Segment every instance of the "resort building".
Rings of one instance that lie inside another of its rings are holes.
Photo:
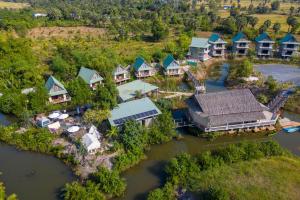
[[[118,65],[116,69],[113,71],[113,75],[114,81],[118,84],[124,83],[125,82],[130,79],[130,72],[129,70],[130,66],[126,67],[126,68],[120,65]]]
[[[204,61],[205,61],[211,58],[209,55],[210,49],[210,45],[207,38],[199,38],[193,37],[192,40],[191,45],[190,43],[188,55],[189,59]]]
[[[184,72],[182,68],[179,63],[175,60],[173,56],[169,54],[164,60],[163,63],[164,74],[167,76],[175,76],[182,75]]]
[[[300,44],[295,37],[295,36],[289,33],[284,36],[279,42],[280,47],[279,52],[281,57],[285,58],[289,58],[295,55],[296,55],[297,52],[299,48]]]
[[[139,122],[146,127],[149,126],[154,118],[161,114],[161,112],[151,100],[147,97],[144,98],[135,100],[119,104],[118,105],[118,106],[111,111],[111,117],[108,119],[111,126],[114,126],[119,127],[123,126],[126,121],[130,120],[134,120]]]
[[[210,55],[214,57],[223,57],[225,54],[226,46],[224,46],[228,43],[222,39],[219,34],[213,33],[208,40],[208,41],[210,45]]]
[[[273,54],[273,44],[275,43],[270,37],[267,33],[263,32],[265,33],[260,34],[259,36],[255,38],[256,46],[256,50],[258,58],[259,57],[271,57]]]
[[[242,89],[238,90],[231,90],[212,93],[201,94],[195,95],[187,101],[188,105],[189,116],[194,125],[202,130],[206,132],[219,131],[224,131],[228,130],[252,128],[273,125],[276,123],[276,118],[274,119],[273,113],[269,112],[267,107],[259,103],[249,89]]]
[[[239,32],[232,40],[233,46],[233,50],[232,48],[233,54],[235,54],[237,56],[243,56],[247,55],[249,47],[250,42],[245,35],[241,32]]]
[[[137,98],[139,98],[152,95],[152,94],[156,94],[158,91],[158,87],[140,80],[136,80],[119,86],[117,88],[119,95],[120,102],[121,101],[123,102],[128,101]]]
[[[47,81],[45,85],[47,92],[48,90],[49,98],[49,102],[54,104],[66,102],[71,100],[71,98],[68,94],[67,90],[65,88],[62,83],[61,83],[56,79],[52,76],[50,76]]]
[[[149,77],[155,75],[156,72],[154,68],[152,67],[147,63],[145,61],[142,57],[138,57],[137,59],[136,57],[135,63],[133,65],[135,72],[135,76],[138,78],[144,78]]]
[[[99,74],[97,71],[83,67],[81,67],[79,72],[78,77],[81,77],[84,81],[85,83],[89,85],[89,87],[93,89],[94,90],[98,87],[96,86],[102,84],[103,79]]]

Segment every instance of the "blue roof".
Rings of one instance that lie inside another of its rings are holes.
[[[52,76],[50,76],[47,81],[45,85],[45,86],[47,90],[49,95],[51,96],[55,96],[59,95],[66,94],[68,93],[66,89],[64,88],[63,84],[60,83],[57,79]],[[55,85],[58,88],[54,88]]]
[[[99,74],[97,71],[83,67],[81,67],[78,75],[80,77],[88,84],[91,84],[102,81],[103,79]]]
[[[272,41],[272,40],[266,32],[263,32],[263,33],[256,37],[255,40],[257,42],[259,42],[263,40],[267,40]]]
[[[118,104],[118,106],[114,108],[111,112],[111,117],[108,119],[111,126],[118,126],[123,125],[126,121],[131,120],[141,120],[147,118],[156,116],[160,114],[161,114],[161,112],[151,100],[147,97],[140,99]]]
[[[247,39],[247,38],[244,33],[240,32],[238,33],[233,37],[232,41],[234,42],[238,41],[242,39]]]
[[[208,39],[206,38],[199,38],[193,37],[192,40],[190,47],[203,48],[207,48],[211,45],[208,43]]]
[[[142,57],[138,56],[140,57],[137,57],[134,64],[133,65],[134,69],[137,71],[139,71],[141,69],[146,70],[150,70],[151,68],[145,61]]]
[[[213,33],[212,33],[209,39],[209,41],[216,42],[219,38],[220,40],[220,38],[219,34]]]
[[[177,69],[179,68],[179,64],[177,62],[171,54],[170,54],[164,59],[163,63],[163,67],[166,69]]]
[[[289,33],[285,35],[279,42],[279,43],[290,42],[297,42],[297,40],[294,36],[293,34]]]
[[[119,94],[120,99],[123,101],[127,101],[136,97],[136,92],[140,90],[141,94],[145,94],[155,90],[159,88],[158,87],[140,80],[136,80],[119,86],[117,87]]]

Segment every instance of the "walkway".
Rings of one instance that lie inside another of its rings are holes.
[[[202,92],[202,93],[206,91],[205,85],[204,84],[199,82],[197,78],[190,72],[188,67],[184,67],[183,69],[187,75],[189,80],[191,80],[195,88],[197,94],[197,92]]]
[[[283,107],[287,100],[289,95],[291,94],[291,91],[285,90],[281,91],[267,106],[273,114],[275,114],[279,111],[281,107]]]
[[[166,99],[169,99],[178,97],[185,96],[189,97],[193,95],[195,93],[183,92],[167,91],[165,91],[159,90],[159,93],[166,94],[171,94],[168,96],[163,97]]]

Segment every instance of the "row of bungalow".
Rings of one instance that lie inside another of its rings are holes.
[[[62,83],[58,81],[54,76],[50,76],[47,81],[45,85],[49,95],[49,102],[53,104],[66,102],[71,100],[71,97],[69,96],[67,91]],[[103,79],[99,73],[95,70],[84,67],[81,67],[79,72],[78,77],[82,78],[85,83],[92,89],[95,90],[97,86],[102,84]],[[153,67],[145,61],[142,57],[138,57],[135,61],[133,65],[134,69],[136,78],[144,78],[149,77],[155,75],[157,71],[155,67]],[[176,61],[172,55],[168,55],[163,62],[163,71],[166,76],[173,76],[182,75],[184,72],[178,61]],[[125,67],[118,65],[114,71],[112,75],[115,82],[120,85],[130,80],[130,66]]]
[[[226,46],[227,42],[218,34],[214,33],[208,38],[192,38],[192,41],[189,47],[188,58],[198,60],[205,61],[213,57],[221,57],[225,56]],[[297,40],[293,34],[287,33],[279,42],[278,55],[283,58],[289,58],[295,55],[299,48],[300,44]],[[256,53],[258,57],[272,57],[275,51],[274,46],[275,43],[268,34],[264,32],[255,38],[256,49]],[[251,41],[241,31],[233,37],[232,42],[232,53],[237,56],[243,56],[247,55],[249,50]]]

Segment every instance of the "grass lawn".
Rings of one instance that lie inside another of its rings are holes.
[[[255,14],[251,16],[253,16],[257,17],[259,20],[256,26],[257,28],[261,26],[266,20],[270,20],[272,23],[271,27],[269,28],[271,29],[274,23],[278,23],[277,22],[281,24],[281,31],[287,32],[288,30],[288,23],[287,25],[286,21],[288,17],[287,15],[273,14]]]
[[[10,9],[20,9],[25,8],[30,6],[29,4],[25,3],[20,3],[8,2],[0,1],[0,9],[5,9],[3,8]]]
[[[192,185],[192,189],[198,191],[206,191],[211,186],[220,187],[227,191],[233,199],[238,199],[245,200],[249,199],[254,200],[254,199],[265,200],[269,199],[284,200],[296,200],[300,199],[300,159],[291,157],[272,157],[274,158],[249,161],[235,164],[228,166],[228,165],[215,169],[202,172],[200,176],[196,178],[195,184]]]

